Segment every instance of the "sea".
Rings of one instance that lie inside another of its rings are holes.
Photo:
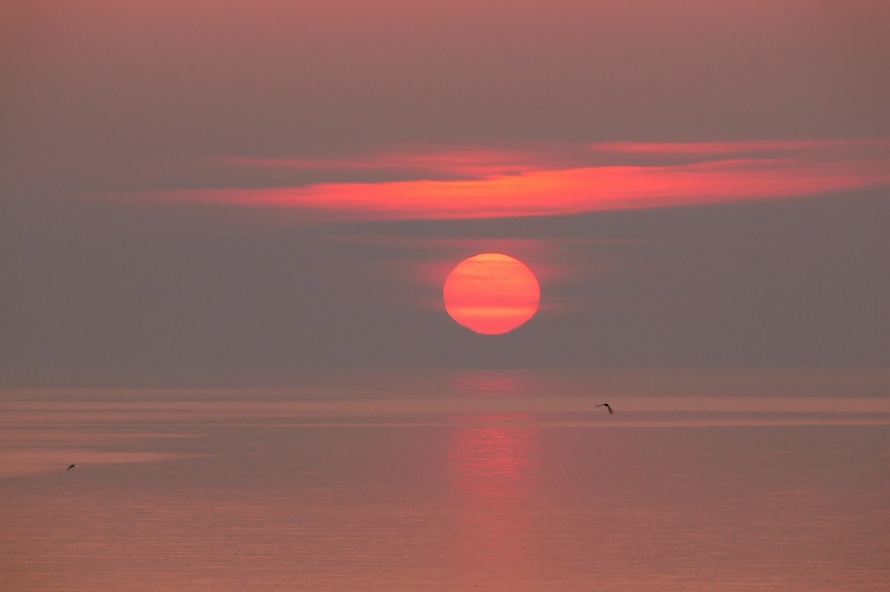
[[[187,386],[16,386],[0,390],[0,589],[11,592],[242,591],[639,591],[876,592],[890,590],[890,382],[887,370],[716,370],[700,371],[577,371],[469,370],[331,372],[288,384]]]

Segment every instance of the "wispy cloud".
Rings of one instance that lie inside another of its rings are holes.
[[[623,209],[647,208],[806,196],[890,184],[890,140],[850,140],[846,141],[770,141],[682,143],[617,143],[586,145],[537,145],[492,149],[476,147],[441,150],[420,149],[386,152],[342,159],[226,158],[231,166],[290,168],[313,171],[344,172],[367,171],[392,174],[395,180],[349,182],[333,181],[301,186],[257,188],[189,189],[115,196],[132,199],[300,209],[335,218],[362,219],[455,219],[518,216],[541,216]]]
[[[601,143],[594,146],[598,149],[608,151],[643,154],[712,156],[733,154],[737,155],[744,154],[790,153],[795,152],[806,153],[810,155],[843,154],[849,157],[856,153],[860,154],[876,150],[885,152],[890,149],[890,140],[880,139],[862,139],[858,140],[760,140],[727,142],[648,143],[644,142],[623,142]]]

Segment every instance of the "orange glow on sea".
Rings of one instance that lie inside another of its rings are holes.
[[[623,375],[604,381],[602,373],[571,375],[502,370],[360,377],[323,388],[168,390],[0,390],[0,563],[5,590],[58,592],[291,590],[427,592],[475,588],[500,592],[598,589],[618,591],[682,592],[691,588],[719,590],[732,586],[776,592],[812,592],[833,581],[846,592],[868,592],[887,588],[888,473],[872,470],[890,459],[890,402],[883,395],[887,372],[769,374]],[[605,399],[617,410],[613,417],[594,406]],[[838,385],[859,385],[838,397]]]
[[[455,505],[460,508],[459,519],[452,525],[454,553],[459,562],[462,579],[469,585],[473,582],[496,582],[500,585],[526,577],[517,567],[528,563],[534,555],[534,535],[530,514],[534,508],[537,472],[537,428],[522,424],[532,418],[522,415],[500,415],[472,418],[475,425],[454,429],[453,442],[449,455],[450,475]]]

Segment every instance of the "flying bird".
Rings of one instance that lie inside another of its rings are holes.
[[[612,415],[615,413],[614,412],[608,403],[604,403],[596,406],[596,407],[600,407],[602,406],[606,407],[610,415]]]
[[[69,471],[75,467],[75,464],[70,464],[66,470],[67,471]]]

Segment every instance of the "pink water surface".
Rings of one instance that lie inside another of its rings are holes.
[[[696,397],[616,396],[614,417],[595,406],[601,398],[542,392],[508,376],[462,377],[442,392],[252,390],[184,391],[5,391],[0,401],[0,589],[14,591],[185,591],[302,590],[323,591],[530,590],[678,591],[696,590],[873,591],[890,589],[890,401],[877,397]]]

